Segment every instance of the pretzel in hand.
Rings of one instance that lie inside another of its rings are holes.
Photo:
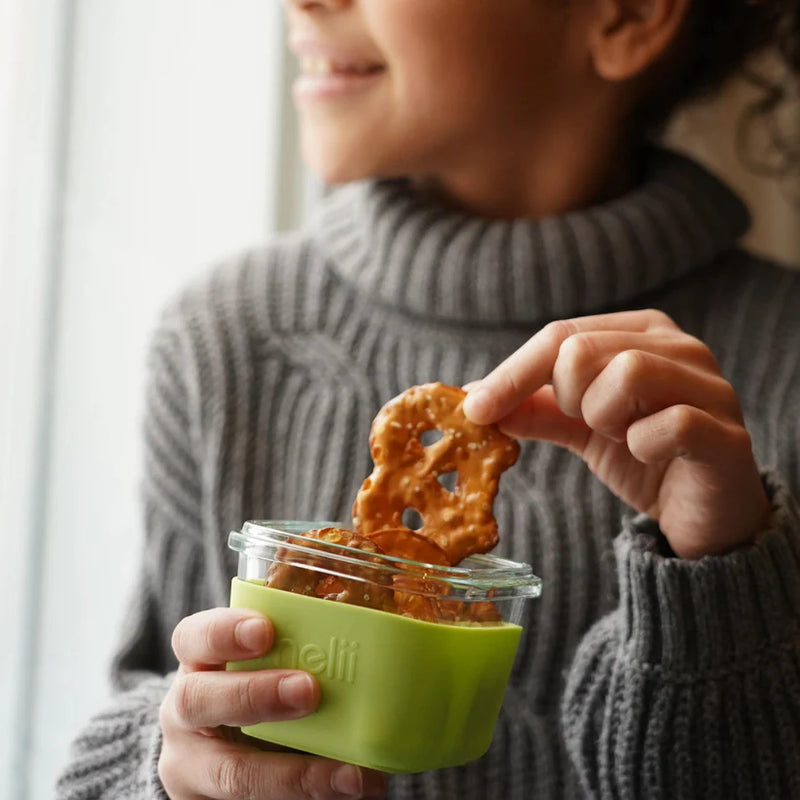
[[[371,429],[369,443],[374,465],[373,473],[364,481],[352,508],[355,530],[366,536],[385,528],[404,528],[403,515],[409,509],[415,510],[423,521],[417,532],[441,548],[454,565],[470,554],[488,552],[497,542],[497,524],[492,512],[500,474],[518,460],[519,443],[493,426],[478,426],[466,419],[462,410],[465,391],[436,382],[412,387],[387,403],[376,416]],[[441,439],[426,446],[420,438],[430,430],[440,431]],[[456,483],[452,491],[440,482],[440,476],[456,472]]]

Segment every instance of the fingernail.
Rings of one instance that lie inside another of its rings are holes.
[[[361,770],[353,765],[347,764],[341,766],[332,774],[331,781],[331,788],[343,795],[354,797],[361,797],[363,793],[363,779]]]
[[[308,707],[313,686],[311,677],[307,674],[299,673],[286,676],[281,679],[278,684],[278,696],[281,702],[287,707],[297,709],[303,709]]]
[[[235,633],[235,637],[237,642],[241,647],[249,652],[256,654],[261,654],[266,652],[268,641],[268,634],[266,620],[251,618],[241,622],[236,626]]]

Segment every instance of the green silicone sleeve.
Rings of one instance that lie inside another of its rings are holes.
[[[259,723],[242,729],[247,735],[312,753],[391,772],[417,772],[465,763],[484,754],[489,747],[522,629],[510,624],[461,626],[431,623],[370,609],[281,591],[236,578],[232,579],[231,606],[256,609],[270,618],[275,630],[274,646],[267,657],[228,664],[228,669],[298,668],[312,673],[320,684],[321,702],[317,712],[298,720]]]

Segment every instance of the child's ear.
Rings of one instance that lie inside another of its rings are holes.
[[[600,77],[610,81],[623,81],[641,74],[659,60],[669,49],[671,44],[676,41],[692,0],[595,0],[594,22],[591,26],[589,44],[595,69]]]

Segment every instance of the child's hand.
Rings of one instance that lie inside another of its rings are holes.
[[[268,620],[253,611],[218,608],[185,618],[175,628],[172,645],[180,664],[178,674],[160,709],[163,743],[158,768],[161,780],[171,800],[205,800],[209,798],[248,798],[254,800],[314,798],[320,800],[347,798],[380,798],[386,791],[385,777],[380,773],[330,760],[293,752],[263,752],[262,748],[233,740],[233,730],[226,727],[303,717],[317,709],[320,688],[309,673],[286,669],[224,672],[225,662],[262,656],[271,648],[273,632]]]
[[[661,311],[645,310],[578,318],[549,324],[477,384],[471,385],[463,410],[475,423],[499,422],[503,431],[517,437],[552,441],[577,453],[609,488],[629,505],[657,519],[674,552],[685,559],[721,553],[751,542],[766,523],[770,508],[754,459],[737,396],[723,376],[708,347],[682,331]]]

